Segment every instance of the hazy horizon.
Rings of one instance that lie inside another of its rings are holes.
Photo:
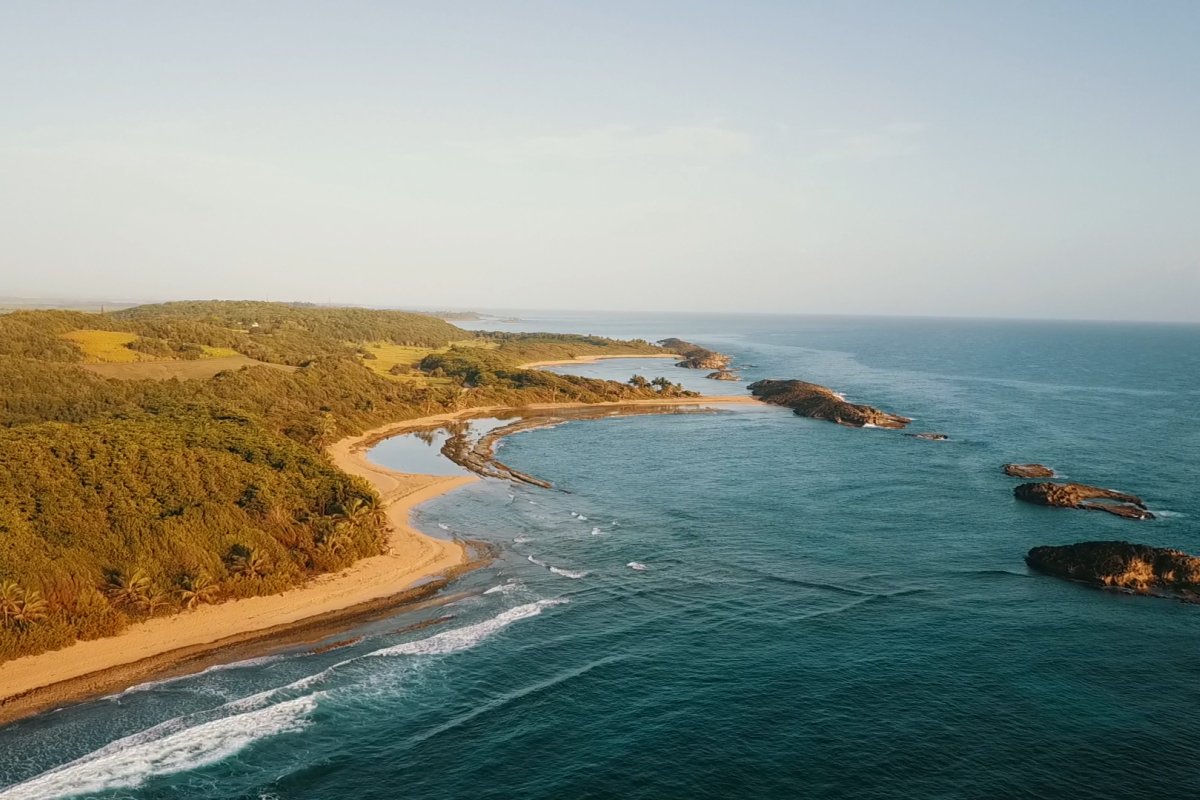
[[[10,5],[1,10],[0,233],[5,242],[3,295],[36,299],[154,300],[248,298],[426,309],[764,313],[1200,322],[1199,152],[1200,4],[1171,1],[1148,6],[1075,2],[976,5],[864,2],[851,7],[798,3],[519,4],[215,3],[192,6],[121,2]]]

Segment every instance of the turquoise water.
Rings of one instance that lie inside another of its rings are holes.
[[[1200,328],[1121,325],[694,316],[530,319],[523,327],[654,338],[675,334],[736,355],[746,377],[798,377],[830,385],[850,397],[917,418],[911,430],[948,432],[949,442],[918,441],[890,431],[848,429],[770,408],[578,422],[512,436],[502,447],[506,463],[556,482],[556,492],[483,481],[422,507],[420,526],[496,541],[503,556],[454,587],[472,593],[446,606],[364,625],[361,644],[321,654],[287,651],[48,714],[0,730],[0,798],[56,797],[74,793],[140,798],[768,798],[1200,797],[1195,715],[1200,705],[1200,606],[1100,592],[1027,572],[1021,556],[1034,545],[1118,537],[1200,552]],[[1071,478],[1138,492],[1161,518],[1147,523],[1015,504],[999,465],[1010,460],[1043,461]],[[742,393],[743,385],[711,382],[662,361],[573,366],[573,372],[611,377],[664,374],[708,391]],[[405,469],[422,443],[377,453],[386,464]],[[394,633],[408,623],[442,615],[453,618],[420,630]]]

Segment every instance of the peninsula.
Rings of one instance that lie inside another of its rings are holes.
[[[109,315],[47,310],[0,315],[0,524],[7,542],[0,563],[0,721],[70,700],[116,689],[171,670],[198,668],[218,658],[322,630],[403,602],[428,602],[455,574],[487,560],[487,553],[469,543],[431,538],[412,528],[407,519],[414,505],[475,479],[397,474],[365,460],[365,448],[380,438],[481,413],[598,408],[614,414],[730,402],[730,398],[704,398],[664,379],[619,383],[528,369],[523,365],[583,358],[675,356],[650,343],[558,334],[470,333],[429,315],[258,302],[187,302],[129,308]]]

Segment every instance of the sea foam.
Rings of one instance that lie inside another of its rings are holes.
[[[424,639],[405,643],[372,652],[369,656],[383,657],[409,655],[439,655],[453,653],[470,648],[500,630],[517,621],[539,615],[544,608],[569,602],[564,598],[542,600],[514,607],[482,622],[456,629],[445,631]]]
[[[149,777],[195,769],[226,759],[256,741],[280,734],[302,730],[309,724],[306,718],[317,706],[320,694],[316,693],[246,713],[223,717],[160,736],[145,736],[150,730],[115,742],[93,753],[0,792],[0,800],[46,800],[138,787]]]

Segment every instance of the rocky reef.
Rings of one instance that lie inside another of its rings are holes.
[[[724,381],[737,381],[741,380],[740,376],[734,372],[726,369],[722,369],[710,373],[704,377],[710,379]]]
[[[1054,507],[1101,511],[1125,518],[1139,520],[1155,519],[1140,497],[1119,491],[1075,483],[1061,483],[1041,482],[1022,484],[1014,488],[1014,496],[1018,499],[1030,503]]]
[[[904,435],[911,438],[932,441],[946,441],[950,438],[947,434],[934,432],[923,432],[921,433],[908,433]]]
[[[680,354],[684,360],[678,362],[677,366],[686,368],[715,370],[719,372],[727,369],[732,359],[729,356],[677,338],[667,338],[656,343],[670,351]]]
[[[1005,474],[1012,477],[1025,478],[1032,478],[1055,477],[1055,471],[1044,465],[1035,463],[1025,464],[1020,464],[1011,463],[1004,464],[1002,468]]]
[[[825,420],[852,427],[874,426],[882,428],[901,429],[911,422],[910,418],[892,414],[870,406],[848,402],[832,390],[820,385],[797,380],[759,380],[748,387],[754,396],[766,402],[790,408],[799,416]]]
[[[1176,597],[1193,602],[1200,600],[1200,559],[1182,551],[1120,541],[1091,541],[1067,545],[1034,547],[1024,558],[1031,568],[1044,573],[1097,586],[1125,589],[1132,592]]]

